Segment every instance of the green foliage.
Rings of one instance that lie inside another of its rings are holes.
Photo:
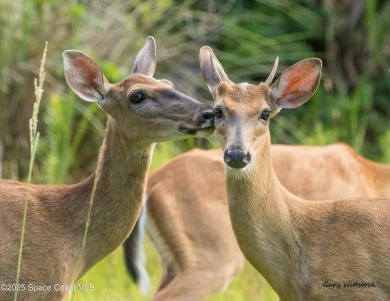
[[[373,83],[363,79],[348,99],[345,95],[337,94],[330,94],[322,88],[319,89],[309,102],[300,108],[296,109],[293,114],[287,110],[281,112],[275,119],[276,126],[271,127],[274,143],[302,144],[311,145],[323,145],[342,141],[350,145],[357,151],[372,159],[379,160],[383,153],[382,145],[378,143],[378,139],[385,133],[388,128],[389,124],[386,119],[386,115],[382,112],[374,110],[375,104],[375,92]]]
[[[105,125],[97,116],[100,111],[97,105],[81,102],[73,92],[70,91],[66,94],[52,94],[43,118],[46,131],[38,157],[41,161],[40,170],[39,182],[53,184],[59,184],[76,180],[69,177],[69,170],[84,168],[83,159],[78,157],[79,150],[82,143],[91,130],[99,135],[99,137],[103,137],[105,129]],[[96,150],[98,143],[92,146],[95,150],[92,155],[96,160]]]
[[[86,177],[95,168],[97,154],[105,129],[105,117],[96,104],[83,103],[67,87],[64,80],[61,53],[66,49],[80,49],[98,62],[110,82],[120,81],[130,73],[136,54],[149,34],[156,38],[158,63],[155,77],[171,79],[178,89],[199,99],[212,99],[199,73],[198,48],[206,44],[212,47],[232,80],[256,83],[268,76],[277,55],[280,59],[279,73],[295,62],[308,57],[320,57],[324,63],[323,79],[317,92],[309,103],[293,111],[284,110],[271,123],[273,143],[304,144],[326,144],[341,141],[348,143],[368,158],[390,163],[389,97],[390,93],[390,17],[390,2],[383,0],[355,0],[350,8],[339,5],[321,6],[318,1],[264,0],[203,1],[195,0],[176,1],[72,0],[68,2],[48,0],[14,1],[0,0],[0,107],[0,148],[4,148],[4,157],[0,165],[5,178],[26,179],[28,171],[29,120],[33,105],[33,80],[38,70],[43,42],[47,40],[51,43],[46,66],[47,82],[42,103],[44,122],[39,124],[41,141],[37,156],[33,182],[52,183],[71,183]],[[77,293],[74,300],[143,300],[135,287],[131,284],[123,267],[122,255],[119,250],[92,270],[82,279],[96,284],[96,293]],[[226,292],[209,298],[210,300],[276,300],[275,296],[254,270],[247,267]],[[174,156],[193,147],[218,147],[218,142],[189,140],[157,144],[152,165],[153,170]],[[156,289],[161,273],[158,256],[149,243],[147,247],[150,272]]]
[[[47,108],[44,120],[48,130],[45,137],[45,145],[46,149],[43,155],[46,159],[42,168],[42,172],[45,177],[44,182],[51,184],[60,184],[64,183],[70,166],[73,152],[71,151],[72,125],[74,117],[74,111],[73,104],[76,98],[73,94],[68,96],[63,97],[58,94],[52,94],[50,98],[50,102]]]
[[[382,162],[390,164],[390,129],[388,129],[384,135],[379,139],[380,144],[383,151],[383,157],[381,160]]]
[[[322,7],[309,1],[256,1],[238,0],[226,2],[216,1],[213,5],[205,1],[122,1],[73,0],[68,2],[33,0],[23,5],[0,0],[0,25],[0,33],[2,37],[0,67],[3,75],[0,79],[0,105],[8,110],[0,110],[0,139],[5,150],[3,172],[6,177],[14,175],[25,178],[27,166],[25,160],[28,119],[19,117],[30,116],[32,101],[31,96],[33,71],[38,63],[39,51],[44,39],[50,40],[52,50],[49,54],[47,70],[51,80],[47,90],[48,100],[53,92],[62,95],[64,83],[61,56],[63,49],[76,48],[87,53],[99,63],[110,81],[115,82],[122,79],[130,73],[135,56],[148,34],[156,37],[158,48],[158,63],[156,78],[170,78],[179,90],[201,99],[211,99],[201,77],[197,60],[199,46],[211,44],[231,78],[236,81],[258,82],[268,75],[276,56],[280,57],[280,71],[301,59],[311,56],[316,56],[324,59],[324,67],[321,102],[304,106],[297,118],[292,114],[283,113],[289,124],[294,124],[299,132],[286,134],[279,130],[279,136],[284,138],[274,142],[295,143],[322,141],[326,143],[339,139],[354,146],[365,155],[372,158],[380,158],[382,151],[379,147],[371,147],[385,131],[387,117],[390,113],[388,103],[389,87],[389,20],[390,5],[385,1],[369,1],[363,11],[354,11],[354,16],[360,16],[361,22],[343,15],[344,11],[337,6]],[[72,174],[83,173],[80,169],[90,171],[96,159],[91,152],[82,161],[84,165],[73,165]],[[312,105],[320,118],[315,136],[321,128],[328,134],[320,138],[312,137]],[[83,150],[100,143],[101,135],[92,133],[80,142]],[[358,106],[363,102],[372,102],[370,114],[361,114],[362,108],[350,107],[351,103]],[[77,124],[83,116],[75,114],[73,122]],[[104,123],[104,114],[99,114],[100,123]],[[355,52],[365,56],[358,59],[354,56]],[[343,36],[343,29],[350,33],[347,37]],[[340,44],[338,53],[332,49]],[[352,46],[342,42],[346,39]],[[330,134],[332,128],[338,133]],[[21,120],[15,125],[15,119]],[[344,71],[348,68],[355,71]]]

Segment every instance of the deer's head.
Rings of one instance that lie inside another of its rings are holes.
[[[128,139],[148,143],[183,138],[191,136],[204,137],[212,133],[214,129],[214,115],[211,107],[185,95],[176,90],[171,82],[167,80],[157,80],[152,77],[156,67],[156,49],[155,42],[152,37],[148,37],[143,47],[136,58],[131,75],[127,79],[115,84],[109,83],[99,67],[93,60],[81,52],[73,50],[65,51],[63,55],[66,82],[78,96],[87,101],[96,102],[103,111],[110,115],[118,128]]]
[[[283,72],[275,83],[271,84],[277,67],[278,59],[276,59],[274,67],[270,75],[266,81],[256,85],[245,83],[235,84],[229,79],[220,63],[210,47],[205,46],[200,49],[200,63],[203,76],[214,99],[215,124],[217,136],[224,150],[224,161],[230,168],[242,169],[248,166],[253,160],[253,155],[258,153],[261,149],[261,145],[267,142],[265,138],[269,130],[269,120],[283,108],[294,108],[300,106],[312,96],[319,84],[322,62],[318,59],[308,59],[300,61]]]

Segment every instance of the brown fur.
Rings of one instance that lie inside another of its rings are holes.
[[[146,229],[156,246],[163,260],[165,275],[161,282],[159,290],[152,300],[201,300],[227,286],[233,277],[241,268],[243,264],[243,259],[236,243],[230,223],[224,190],[225,184],[224,177],[212,177],[215,190],[210,185],[211,176],[213,172],[223,173],[220,158],[210,152],[209,156],[204,156],[203,151],[197,150],[188,153],[175,159],[163,168],[157,171],[149,178],[147,192],[147,222]],[[198,166],[190,176],[188,172],[193,169],[194,163]],[[223,228],[213,227],[217,221]],[[191,185],[191,179],[199,185]]]
[[[18,293],[18,300],[26,301],[41,300],[62,300],[70,291],[57,291],[55,285],[70,286],[88,270],[122,243],[130,233],[140,213],[154,142],[181,138],[192,136],[183,129],[191,129],[194,135],[207,135],[213,130],[212,119],[208,112],[207,119],[203,113],[211,108],[173,89],[173,85],[166,80],[160,81],[152,78],[155,66],[155,47],[153,38],[148,38],[144,47],[136,59],[135,68],[138,72],[119,84],[109,84],[97,65],[85,55],[77,51],[64,52],[65,74],[68,83],[79,96],[88,101],[96,101],[108,115],[106,134],[99,155],[98,165],[95,172],[83,182],[74,185],[62,186],[27,185],[23,183],[0,180],[0,284],[15,284],[24,206],[24,201],[28,199],[27,222],[19,283],[26,288]],[[95,181],[96,186],[89,229],[84,253],[80,255],[87,214]],[[136,89],[147,95],[142,103],[130,104],[129,96]],[[32,292],[28,285],[52,287],[50,292]],[[14,292],[1,289],[0,300],[11,300]]]
[[[215,99],[216,104],[226,115],[216,119],[216,133],[225,152],[233,146],[239,147],[241,152],[250,153],[252,159],[243,167],[235,168],[226,163],[227,192],[229,212],[235,236],[242,252],[247,259],[267,280],[282,300],[388,300],[390,296],[390,245],[388,238],[390,231],[389,217],[390,201],[385,199],[370,199],[366,197],[355,199],[320,201],[308,200],[295,196],[282,186],[274,172],[271,160],[269,122],[246,113],[246,107],[250,113],[256,105],[260,114],[266,110],[272,110],[272,103],[279,109],[284,108],[294,108],[304,103],[314,93],[319,81],[321,66],[320,61],[315,59],[304,60],[287,69],[270,88],[271,93],[269,98],[256,97],[250,98],[251,92],[246,92],[247,102],[236,103],[240,114],[239,118],[233,118],[228,108],[234,99],[218,99],[214,93],[219,84],[214,74],[224,74],[223,70],[218,69],[211,72],[212,60],[210,55],[211,49],[205,46],[201,51],[201,65],[204,77]],[[331,289],[323,285],[328,282],[343,284],[350,281],[373,283],[374,287]],[[249,86],[245,90],[256,90],[258,86]]]
[[[159,252],[166,272],[158,291],[152,300],[201,300],[227,287],[234,276],[243,267],[243,256],[236,242],[228,215],[226,189],[223,162],[223,154],[221,150],[193,150],[172,160],[149,177],[146,193],[147,199],[147,215],[148,221],[146,229]],[[390,166],[376,163],[363,158],[354,152],[347,144],[335,144],[323,147],[305,146],[271,145],[271,152],[274,170],[280,181],[289,191],[301,197],[315,200],[324,199],[356,197],[390,197]],[[180,281],[184,276],[187,282]],[[380,186],[382,193],[377,193]]]
[[[0,181],[0,203],[3,210],[0,226],[0,239],[2,243],[0,247],[0,282],[13,284],[16,278],[16,270],[25,198],[29,197],[28,210],[20,283],[26,285],[26,291],[20,292],[18,300],[60,300],[66,296],[67,292],[54,291],[54,285],[71,285],[95,264],[121,244],[131,230],[141,208],[143,191],[146,184],[146,177],[152,151],[151,144],[141,147],[123,139],[118,140],[116,127],[109,121],[107,127],[106,137],[102,147],[102,161],[87,240],[85,254],[82,260],[80,273],[76,276],[76,264],[79,259],[86,218],[95,174],[79,184],[63,186],[26,185],[22,183],[3,180]],[[53,290],[48,293],[31,292],[27,290],[27,284],[39,286],[50,285]],[[0,292],[1,300],[11,300],[12,293]],[[121,218],[123,214],[131,218]]]

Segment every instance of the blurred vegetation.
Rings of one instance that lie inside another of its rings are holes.
[[[384,141],[389,135],[389,121],[390,107],[387,102],[390,89],[389,59],[390,55],[390,2],[382,0],[357,0],[289,1],[254,0],[204,1],[188,0],[184,1],[164,0],[153,1],[95,0],[74,0],[63,2],[50,0],[12,1],[0,0],[0,71],[0,148],[1,172],[5,178],[25,179],[28,166],[28,121],[32,111],[33,95],[33,79],[38,71],[42,46],[47,39],[50,45],[46,69],[47,77],[43,107],[45,121],[40,125],[43,138],[37,160],[36,182],[74,182],[92,171],[105,126],[105,116],[95,106],[79,101],[67,87],[64,80],[61,54],[66,49],[77,49],[87,53],[99,63],[110,81],[119,81],[129,74],[137,51],[142,47],[146,36],[152,35],[156,38],[158,50],[157,78],[167,78],[173,81],[178,89],[197,98],[211,100],[201,76],[197,57],[199,48],[206,44],[212,46],[233,81],[259,82],[268,76],[276,56],[280,57],[280,72],[297,61],[309,57],[320,57],[324,62],[324,70],[320,89],[309,103],[292,113],[285,110],[275,120],[276,125],[272,127],[274,143],[304,144],[322,144],[344,141],[369,158],[381,160],[387,156]],[[187,141],[169,144],[177,153],[195,146],[209,147],[206,141]]]
[[[80,101],[67,86],[64,79],[61,53],[67,49],[77,49],[86,53],[99,63],[110,82],[120,81],[130,73],[136,55],[148,34],[156,37],[158,61],[155,77],[171,79],[180,91],[203,100],[212,99],[201,76],[198,60],[198,49],[204,45],[212,46],[232,81],[257,83],[268,76],[276,56],[280,58],[279,73],[292,64],[307,57],[320,57],[324,64],[322,80],[318,91],[309,103],[292,112],[284,109],[271,125],[273,143],[302,144],[325,144],[342,141],[352,145],[358,152],[371,159],[390,163],[390,108],[389,104],[390,86],[390,1],[382,0],[298,0],[229,0],[225,1],[167,0],[146,1],[138,0],[71,0],[67,1],[41,0],[0,0],[0,177],[26,180],[29,158],[29,136],[28,121],[31,115],[34,99],[33,78],[37,77],[44,42],[49,41],[49,50],[47,54],[45,92],[42,102],[42,120],[39,124],[41,136],[33,178],[34,183],[70,183],[84,178],[94,169],[98,151],[105,128],[105,116],[96,105]],[[159,144],[156,148],[153,164],[153,169],[177,154],[193,147],[219,146],[204,140],[186,140],[178,142]]]

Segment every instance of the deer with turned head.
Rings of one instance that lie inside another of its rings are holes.
[[[32,292],[27,289],[18,293],[18,300],[61,300],[66,297],[67,292],[53,290],[54,285],[70,286],[94,265],[120,245],[127,238],[135,223],[142,207],[147,175],[155,142],[184,138],[193,136],[204,137],[214,132],[213,113],[210,106],[201,103],[177,91],[169,80],[157,80],[152,77],[156,66],[156,52],[154,39],[150,36],[136,58],[131,76],[117,84],[110,84],[94,61],[79,51],[65,51],[63,55],[66,81],[76,94],[84,100],[96,102],[108,117],[106,132],[99,154],[98,166],[93,174],[79,184],[58,186],[28,185],[14,181],[0,180],[0,283],[11,284],[15,282],[23,214],[24,199],[28,196],[27,224],[21,265],[20,284],[42,286],[51,286],[51,292]],[[87,214],[95,182],[95,190],[90,224],[84,252],[80,255]],[[1,290],[0,300],[11,300],[13,292]]]
[[[200,61],[203,76],[214,98],[215,122],[216,132],[224,153],[223,157],[225,169],[229,213],[233,230],[239,246],[245,257],[265,278],[283,300],[388,300],[390,296],[390,244],[387,239],[390,232],[389,216],[390,208],[390,200],[366,198],[319,201],[307,200],[294,195],[284,188],[274,172],[271,159],[271,149],[269,128],[270,120],[283,108],[295,108],[307,101],[315,91],[319,83],[322,62],[317,59],[306,59],[292,66],[283,72],[276,82],[272,83],[277,64],[266,81],[257,85],[253,85],[245,83],[235,84],[230,80],[210,48],[206,46],[200,50]],[[365,288],[353,289],[344,284],[355,283],[364,283]],[[328,284],[340,284],[341,288],[337,289],[329,287]]]

